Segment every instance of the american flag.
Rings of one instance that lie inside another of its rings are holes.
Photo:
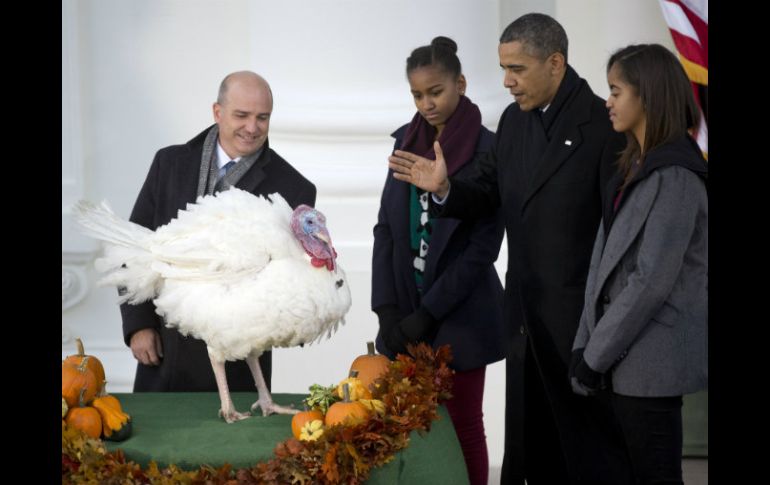
[[[708,132],[707,128],[708,112],[708,0],[659,0],[664,15],[683,66],[691,82],[695,96],[701,110],[701,122],[697,129],[696,139],[705,157],[708,158]]]

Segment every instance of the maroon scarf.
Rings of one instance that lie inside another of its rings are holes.
[[[447,166],[448,176],[452,175],[473,158],[477,141],[481,128],[481,116],[479,108],[465,96],[461,95],[460,100],[455,111],[449,118],[438,140],[441,146]],[[407,129],[400,149],[434,160],[435,156],[433,145],[436,133],[436,129],[428,123],[418,111],[414,116]]]

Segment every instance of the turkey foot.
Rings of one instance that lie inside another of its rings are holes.
[[[219,417],[224,419],[228,424],[248,418],[252,415],[248,412],[243,413],[239,412],[233,408],[232,408],[224,412],[221,408],[218,413]]]
[[[295,414],[300,411],[291,406],[287,407],[278,405],[272,400],[272,396],[267,388],[266,383],[259,364],[259,354],[252,353],[246,359],[247,364],[254,378],[258,392],[259,398],[250,408],[252,412],[259,406],[262,410],[263,416],[267,416],[274,413],[281,414]]]
[[[288,406],[282,406],[275,403],[271,398],[263,399],[260,393],[260,399],[253,404],[250,408],[253,413],[257,407],[261,408],[263,416],[267,416],[271,414],[297,414],[300,410],[293,408],[293,403]]]

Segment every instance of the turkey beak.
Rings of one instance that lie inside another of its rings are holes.
[[[325,228],[320,228],[314,235],[317,239],[325,243],[328,248],[331,255],[331,262],[333,273],[337,273],[335,261],[336,257],[336,252],[333,247],[331,243],[331,239],[328,232]]]
[[[320,230],[314,234],[315,235],[313,236],[329,245],[330,247],[331,243],[330,238],[328,234],[329,233],[324,230]]]

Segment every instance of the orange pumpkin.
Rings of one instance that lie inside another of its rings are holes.
[[[83,405],[89,404],[96,395],[98,391],[97,379],[94,374],[88,367],[88,362],[91,356],[87,356],[78,364],[65,361],[62,364],[62,396],[70,408],[77,406],[82,396]]]
[[[348,384],[343,384],[344,399],[331,405],[328,410],[325,417],[325,425],[328,427],[340,424],[347,426],[354,425],[364,421],[369,418],[369,411],[360,401],[350,401]]]
[[[82,389],[78,401],[79,406],[70,408],[64,420],[68,426],[73,427],[82,431],[93,438],[98,439],[102,432],[102,422],[100,414],[95,408],[85,405],[83,399],[86,390]]]
[[[374,342],[367,342],[367,353],[356,358],[351,365],[350,371],[358,370],[358,378],[365,388],[369,389],[371,384],[379,377],[385,374],[389,367],[390,361],[386,356],[379,354],[375,354]]]
[[[318,420],[324,421],[324,415],[320,411],[315,409],[311,410],[305,410],[294,415],[291,421],[291,425],[292,433],[295,438],[299,439],[302,428],[307,422]]]
[[[102,423],[100,415],[98,411],[92,407],[88,406],[72,408],[68,413],[65,421],[68,426],[76,428],[84,432],[93,438],[98,439],[102,432]]]
[[[80,363],[88,357],[88,367],[94,374],[97,384],[97,394],[102,396],[105,383],[105,372],[102,363],[96,357],[85,355],[83,343],[80,338],[76,338],[76,342],[78,353],[75,355],[68,356],[64,361],[64,363],[72,363],[76,365],[80,365]]]

